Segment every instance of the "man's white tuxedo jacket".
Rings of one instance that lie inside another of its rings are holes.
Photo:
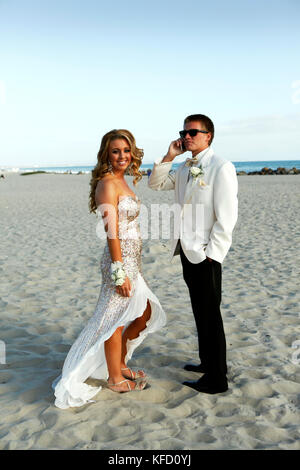
[[[215,155],[213,149],[209,147],[199,154],[199,161],[192,166],[202,166],[204,175],[193,180],[193,176],[189,177],[190,167],[183,162],[176,171],[171,171],[172,162],[161,163],[162,159],[156,161],[148,181],[149,187],[155,190],[175,190],[175,202],[180,206],[180,215],[175,227],[172,245],[172,255],[178,254],[177,246],[179,238],[183,251],[191,263],[201,263],[207,256],[222,263],[230,247],[232,240],[232,233],[237,220],[238,212],[238,204],[237,193],[238,187],[235,167],[232,163]],[[200,180],[205,183],[199,184]]]

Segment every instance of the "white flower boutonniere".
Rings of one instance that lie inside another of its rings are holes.
[[[201,167],[192,166],[190,169],[191,176],[195,179],[199,177],[204,175],[204,172],[201,165],[199,166]]]
[[[192,166],[190,169],[190,173],[193,178],[193,185],[197,180],[199,185],[200,186],[207,186],[206,184],[200,177],[204,175],[204,171],[202,167],[202,165],[199,166],[201,167]]]

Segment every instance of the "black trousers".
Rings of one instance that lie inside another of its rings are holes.
[[[226,360],[226,342],[220,308],[221,298],[222,268],[220,263],[214,260],[211,262],[206,259],[202,263],[194,264],[187,259],[180,245],[180,254],[183,270],[183,276],[189,290],[192,308],[197,328],[200,362],[207,370],[210,376],[217,381],[221,381],[226,380],[227,367]]]

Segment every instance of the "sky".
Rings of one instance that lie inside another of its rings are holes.
[[[150,163],[165,154],[171,141],[177,139],[185,116],[196,113],[208,115],[215,124],[215,138],[212,146],[217,154],[231,161],[300,160],[300,0],[217,0],[189,2],[174,0],[128,1],[75,0],[0,0],[0,166],[95,165],[102,136],[111,129],[126,128],[134,134],[138,146],[144,149],[144,163]]]

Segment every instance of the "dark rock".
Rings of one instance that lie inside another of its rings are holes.
[[[266,175],[270,175],[274,174],[274,170],[270,169],[272,168],[265,167],[261,170],[260,174]]]
[[[287,172],[286,168],[282,167],[278,167],[276,171],[275,170],[276,174],[280,175],[281,174],[287,174]]]

